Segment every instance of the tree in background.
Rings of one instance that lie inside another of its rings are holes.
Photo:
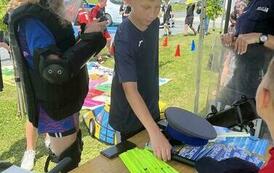
[[[213,32],[215,29],[215,20],[220,16],[223,14],[223,6],[224,0],[206,0],[206,10],[205,27],[206,34],[208,31],[209,20],[213,21]]]
[[[223,0],[206,0],[206,13],[208,17],[212,20],[214,20],[223,14],[223,2],[224,4]]]
[[[0,30],[6,30],[7,29],[5,24],[3,24],[3,20],[2,20],[6,12],[7,8],[7,3],[10,1],[8,0],[0,0]]]

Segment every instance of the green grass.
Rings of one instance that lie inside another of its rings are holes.
[[[160,98],[170,106],[178,106],[193,111],[195,80],[195,73],[197,52],[191,52],[190,47],[191,41],[195,40],[197,47],[198,36],[191,36],[185,37],[181,35],[178,35],[169,37],[169,46],[165,48],[161,47],[160,50],[160,76],[163,77],[172,79],[172,81],[160,88]],[[1,126],[0,136],[1,140],[0,145],[0,160],[7,160],[19,166],[25,148],[24,125],[26,120],[24,117],[20,119],[17,115],[16,98],[16,88],[13,86],[5,85],[4,92],[0,92],[0,128]],[[200,108],[201,111],[205,106],[209,84],[212,82],[212,77],[217,75],[211,71],[207,70],[207,64],[209,55],[213,41],[217,35],[211,34],[205,38],[203,63],[202,70],[201,97]],[[100,151],[106,147],[106,145],[102,144],[89,136],[87,130],[81,125],[83,132],[84,148],[81,165],[82,164],[98,155]],[[38,141],[38,145],[37,149],[38,153],[34,170],[37,172],[42,172],[47,153],[43,141],[43,137],[40,137]],[[177,58],[174,57],[175,49],[177,44],[181,44],[181,57]],[[113,59],[108,59],[104,66],[113,67]],[[4,81],[11,78],[5,76]],[[162,44],[162,38],[159,43]]]
[[[88,0],[89,3],[96,4],[98,3],[98,0]]]

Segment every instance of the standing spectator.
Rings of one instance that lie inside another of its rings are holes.
[[[185,21],[184,35],[187,36],[188,34],[188,28],[189,28],[193,31],[194,35],[196,35],[196,31],[193,26],[194,17],[195,3],[194,3],[191,1],[188,2],[187,0],[186,16]]]
[[[170,4],[170,0],[165,0],[163,4],[162,5],[161,10],[163,13],[163,22],[164,23],[160,24],[164,26],[165,34],[166,35],[171,35],[171,31],[170,28],[173,24],[174,26],[174,22],[171,21],[173,15],[172,12],[172,5]],[[171,22],[173,23],[170,23]]]
[[[126,19],[129,15],[131,11],[131,7],[129,5],[126,0],[123,0],[122,4],[121,4],[119,12],[121,16],[122,14],[122,20]]]
[[[106,21],[107,19],[105,13],[105,8],[107,4],[107,0],[98,0],[98,2],[96,6],[90,11],[89,16],[90,23],[93,23],[94,20],[102,21]],[[105,38],[107,40],[106,49],[107,47],[109,54],[111,51],[111,36],[106,28],[103,33]],[[97,60],[99,63],[103,63],[104,62],[103,58],[100,53],[97,56],[96,54]]]
[[[232,77],[235,66],[236,56],[233,50],[229,49],[225,51],[224,56],[224,61],[223,70],[221,76],[220,84],[221,88],[227,85],[227,84]],[[244,10],[247,6],[247,4],[246,0],[238,0],[235,2],[234,11],[231,13],[230,18],[230,25],[228,29],[228,32],[233,35],[236,34],[236,23],[237,19],[241,16]]]
[[[242,95],[244,95],[249,98],[254,98],[256,93],[257,88],[260,82],[262,77],[265,72],[270,59],[272,58],[274,46],[272,44],[272,35],[274,35],[274,0],[252,0],[247,7],[244,12],[237,20],[236,29],[236,33],[234,34],[229,33],[222,36],[222,41],[224,46],[230,48],[234,51],[236,55],[235,62],[235,67],[232,78],[230,79],[228,83],[222,90],[218,97],[218,101],[219,101],[224,105],[230,105],[234,102],[240,99]]]
[[[84,33],[85,28],[86,26],[89,22],[89,15],[87,10],[83,8],[80,8],[78,12],[77,20],[77,24],[80,25],[80,32],[83,33]]]
[[[4,49],[5,50],[0,50],[0,53],[4,51],[9,51],[9,46],[5,41],[4,36],[4,32],[2,31],[0,31],[0,49]],[[4,88],[3,83],[2,73],[1,62],[1,54],[0,57],[0,92],[3,91],[3,86]]]
[[[209,22],[210,20],[207,14],[205,12],[204,27],[204,34],[207,35],[210,33],[208,32],[209,30]],[[199,1],[197,2],[196,13],[200,15],[202,10],[202,1]],[[197,32],[200,32],[200,23],[197,30]]]
[[[244,11],[244,10],[247,6],[248,3],[247,0],[236,0],[235,3],[235,5],[232,12],[230,16],[230,23],[229,32],[232,33],[236,33],[236,23],[237,19],[241,16]]]

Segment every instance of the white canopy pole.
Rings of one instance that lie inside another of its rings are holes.
[[[203,50],[204,34],[205,30],[204,26],[205,22],[206,4],[206,0],[202,0],[202,8],[200,18],[200,23],[199,38],[198,49],[198,53],[196,61],[196,77],[195,81],[196,85],[195,92],[194,109],[194,113],[198,113],[199,107],[200,88],[201,78],[202,59],[203,57]]]

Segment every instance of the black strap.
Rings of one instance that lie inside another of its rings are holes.
[[[46,160],[44,168],[44,172],[48,172],[49,163],[51,160],[49,155]]]
[[[44,168],[44,172],[48,172],[48,169],[50,161],[55,162],[53,163],[58,163],[59,159],[49,148],[49,155],[46,160]]]

